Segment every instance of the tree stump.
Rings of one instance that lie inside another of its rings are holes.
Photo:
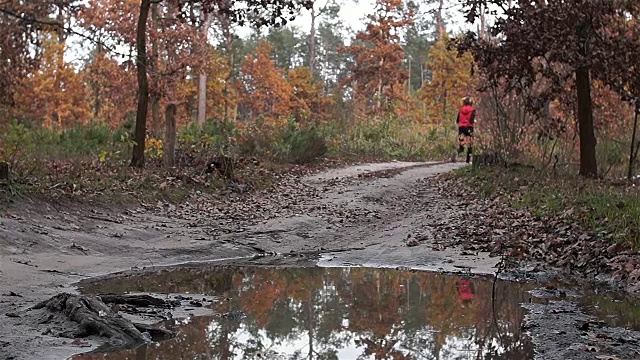
[[[175,104],[168,104],[165,111],[165,136],[164,149],[165,165],[170,168],[175,166],[175,158],[176,136],[176,117],[177,109]]]
[[[0,162],[0,184],[9,184],[10,180],[9,164],[6,162]]]
[[[504,160],[500,154],[492,152],[484,153],[473,156],[472,165],[473,167],[490,166],[502,166],[506,164]]]
[[[215,157],[212,161],[210,161],[205,172],[208,173],[215,173],[222,177],[226,179],[233,180],[234,178],[234,172],[235,162],[233,158],[223,155]]]

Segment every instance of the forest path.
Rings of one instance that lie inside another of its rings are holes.
[[[62,291],[75,291],[74,283],[80,280],[115,272],[185,263],[247,258],[257,254],[290,253],[321,255],[320,266],[357,265],[387,267],[407,267],[451,271],[470,270],[481,273],[491,273],[497,259],[484,256],[466,256],[456,250],[435,251],[430,226],[447,220],[447,202],[425,189],[424,181],[429,177],[459,168],[463,164],[427,162],[391,162],[357,165],[290,180],[272,192],[214,200],[194,196],[178,206],[166,203],[123,209],[94,208],[72,203],[23,202],[6,208],[0,215],[0,314],[15,313]],[[5,326],[0,328],[0,354],[19,359],[59,359],[80,349],[59,338],[34,332],[33,325],[18,318],[4,317]]]

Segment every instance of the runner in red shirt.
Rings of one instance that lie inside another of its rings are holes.
[[[460,110],[457,117],[457,123],[459,131],[459,136],[458,138],[459,142],[458,155],[462,154],[464,151],[464,146],[467,146],[466,162],[469,163],[471,159],[473,142],[473,131],[476,114],[476,110],[473,106],[473,100],[469,97],[465,97],[463,100],[463,105]]]

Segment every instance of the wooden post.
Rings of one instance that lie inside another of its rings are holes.
[[[638,128],[638,116],[640,112],[640,104],[639,100],[636,100],[635,109],[635,113],[631,144],[630,155],[628,170],[628,180],[633,180],[633,171],[635,159],[635,156],[637,153],[635,149],[637,126]]]
[[[165,165],[168,167],[175,167],[175,158],[176,136],[176,117],[177,109],[175,104],[168,104],[165,111],[165,136],[164,149]]]

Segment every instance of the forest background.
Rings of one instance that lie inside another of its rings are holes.
[[[357,32],[340,20],[340,0],[243,2],[239,10],[229,1],[50,0],[34,6],[25,1],[6,0],[1,5],[3,87],[0,110],[0,160],[9,164],[14,190],[38,185],[78,187],[101,182],[105,175],[122,179],[142,176],[133,168],[164,169],[167,150],[174,154],[169,167],[203,169],[212,158],[222,155],[242,160],[252,158],[273,164],[308,164],[323,158],[429,160],[450,159],[457,146],[456,114],[463,96],[473,96],[479,112],[475,153],[489,151],[511,163],[528,164],[557,173],[579,173],[588,177],[633,178],[639,144],[635,139],[638,37],[637,9],[632,2],[597,1],[583,7],[567,4],[469,0],[459,1],[429,0],[422,1],[376,0]],[[589,31],[558,32],[546,15],[583,17]],[[589,41],[590,49],[559,50],[566,44],[579,44],[581,33]],[[310,22],[308,30],[286,23],[302,13]],[[463,26],[448,20],[465,15],[471,21]],[[174,131],[168,119],[176,119],[176,139],[166,134]],[[526,27],[538,21],[533,31]],[[521,25],[508,27],[510,21]]]

